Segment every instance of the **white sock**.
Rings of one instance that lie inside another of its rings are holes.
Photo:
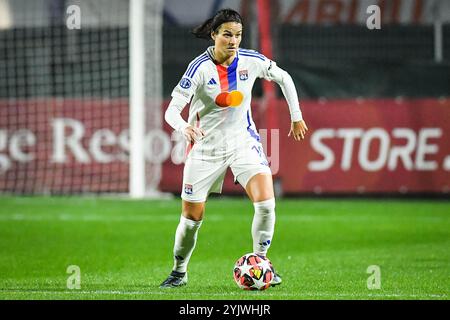
[[[265,256],[271,244],[274,231],[275,219],[275,199],[273,198],[271,199],[254,203],[255,212],[253,221],[252,226],[253,248],[254,253],[256,253]]]
[[[190,220],[181,215],[180,221],[176,230],[175,238],[174,251],[173,249],[174,257],[174,265],[173,270],[180,272],[186,272],[188,263],[196,244],[198,230],[202,224],[202,220],[198,221]]]

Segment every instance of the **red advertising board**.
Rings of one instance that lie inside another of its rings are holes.
[[[37,193],[78,193],[101,192],[128,192],[129,167],[128,162],[128,99],[76,99],[37,98],[33,99],[18,99],[0,100],[0,192],[6,192],[32,194]]]
[[[280,142],[281,157],[279,175],[283,182],[283,187],[286,192],[395,192],[427,192],[448,193],[450,185],[450,142],[446,135],[450,129],[450,101],[441,99],[401,100],[384,99],[325,101],[304,102],[302,108],[310,129],[306,143],[297,143],[284,137]],[[288,117],[284,116],[280,128],[286,128],[289,124]]]

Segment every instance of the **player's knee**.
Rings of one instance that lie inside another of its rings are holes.
[[[253,203],[255,210],[255,214],[266,215],[274,215],[275,213],[275,199],[273,198],[267,200],[256,202]]]
[[[204,203],[195,203],[184,201],[183,200],[182,209],[182,215],[186,218],[190,220],[196,221],[200,221],[203,219],[204,209],[205,208]]]
[[[197,221],[202,221],[203,217],[203,214],[199,214],[197,215],[191,214],[187,212],[183,212],[182,214],[184,218],[188,219],[189,220],[195,221],[199,222]]]

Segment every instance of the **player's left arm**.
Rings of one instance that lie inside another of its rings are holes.
[[[276,82],[280,87],[287,102],[289,107],[291,118],[291,127],[288,136],[292,135],[295,140],[299,141],[304,139],[308,130],[306,123],[302,116],[302,112],[301,112],[296,88],[291,76],[284,70],[276,65],[275,61],[268,60],[269,65],[266,70],[265,78],[268,80],[272,80]]]

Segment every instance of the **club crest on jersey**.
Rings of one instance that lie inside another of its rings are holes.
[[[180,85],[183,89],[187,89],[191,87],[191,81],[187,78],[182,78],[179,84],[180,84]]]
[[[239,79],[242,81],[244,81],[248,79],[248,70],[240,70],[239,73]]]
[[[190,184],[185,184],[184,186],[184,190],[185,194],[192,195],[193,193],[193,186]]]

